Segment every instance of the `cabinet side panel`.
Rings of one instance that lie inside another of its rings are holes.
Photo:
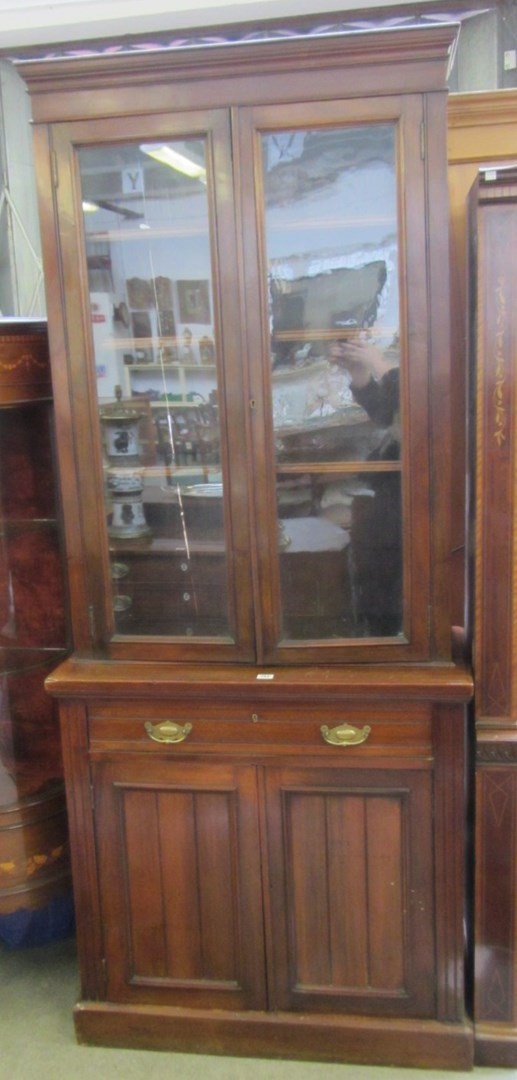
[[[60,703],[60,721],[71,851],[72,870],[77,929],[77,944],[83,998],[104,999],[105,991],[102,962],[104,957],[103,928],[99,905],[97,864],[92,807],[89,764],[87,754],[87,724],[85,707],[77,702]]]
[[[435,749],[434,831],[435,897],[436,906],[435,925],[437,960],[437,1004],[438,1018],[446,1022],[462,1021],[465,1016],[465,900],[466,878],[465,824],[467,808],[466,772],[466,716],[464,708],[442,705],[435,707],[434,739]]]
[[[449,258],[446,127],[446,97],[435,94],[426,98],[426,120],[428,129],[432,135],[428,140],[426,150],[426,174],[428,217],[426,248],[429,277],[429,323],[431,398],[432,493],[431,507],[432,579],[432,611],[434,655],[446,658],[450,653],[451,569],[451,519],[450,501],[451,479],[451,382]]]

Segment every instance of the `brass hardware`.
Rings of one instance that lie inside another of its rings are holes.
[[[161,743],[169,744],[180,743],[186,739],[192,729],[192,723],[187,723],[182,726],[171,721],[165,721],[154,725],[148,720],[144,725],[147,735],[154,741]]]
[[[346,723],[331,729],[326,724],[320,728],[322,736],[325,742],[331,745],[338,746],[358,745],[365,742],[370,734],[371,730],[370,726],[366,725],[361,729],[352,726]]]

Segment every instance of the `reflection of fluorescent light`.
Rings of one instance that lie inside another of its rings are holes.
[[[99,208],[96,203],[85,200],[83,200],[82,205],[82,209],[84,213],[98,212]]]
[[[194,161],[165,144],[144,144],[139,148],[145,153],[152,158],[191,178],[198,179],[206,184],[206,168],[202,165]]]

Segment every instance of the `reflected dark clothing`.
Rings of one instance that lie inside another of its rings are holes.
[[[365,474],[364,479],[370,493],[356,496],[353,501],[351,527],[351,573],[354,589],[356,616],[360,632],[372,636],[392,636],[402,631],[402,551],[400,474],[395,472]],[[373,461],[397,461],[400,457],[400,440],[398,431],[399,409],[399,369],[390,369],[379,382],[371,379],[365,387],[353,390],[355,400],[362,406],[372,420],[384,433],[379,445],[368,457]]]
[[[386,373],[381,380],[377,381],[371,378],[365,387],[352,389],[355,400],[361,405],[375,424],[381,428],[388,429],[398,420],[399,408],[399,368],[393,368]],[[400,446],[398,438],[393,436],[385,445],[390,452],[386,453],[384,439],[379,448],[370,455],[371,460],[398,460],[400,456]]]

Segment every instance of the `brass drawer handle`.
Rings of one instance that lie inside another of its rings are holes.
[[[371,731],[371,727],[366,725],[361,729],[352,726],[346,723],[331,729],[327,725],[323,725],[320,730],[323,738],[326,743],[336,746],[342,746],[357,745],[365,742],[368,738]]]
[[[146,721],[144,727],[146,732],[152,740],[161,743],[169,744],[180,743],[186,739],[192,729],[192,723],[187,723],[182,726],[170,721],[166,721],[153,725],[150,721]]]

